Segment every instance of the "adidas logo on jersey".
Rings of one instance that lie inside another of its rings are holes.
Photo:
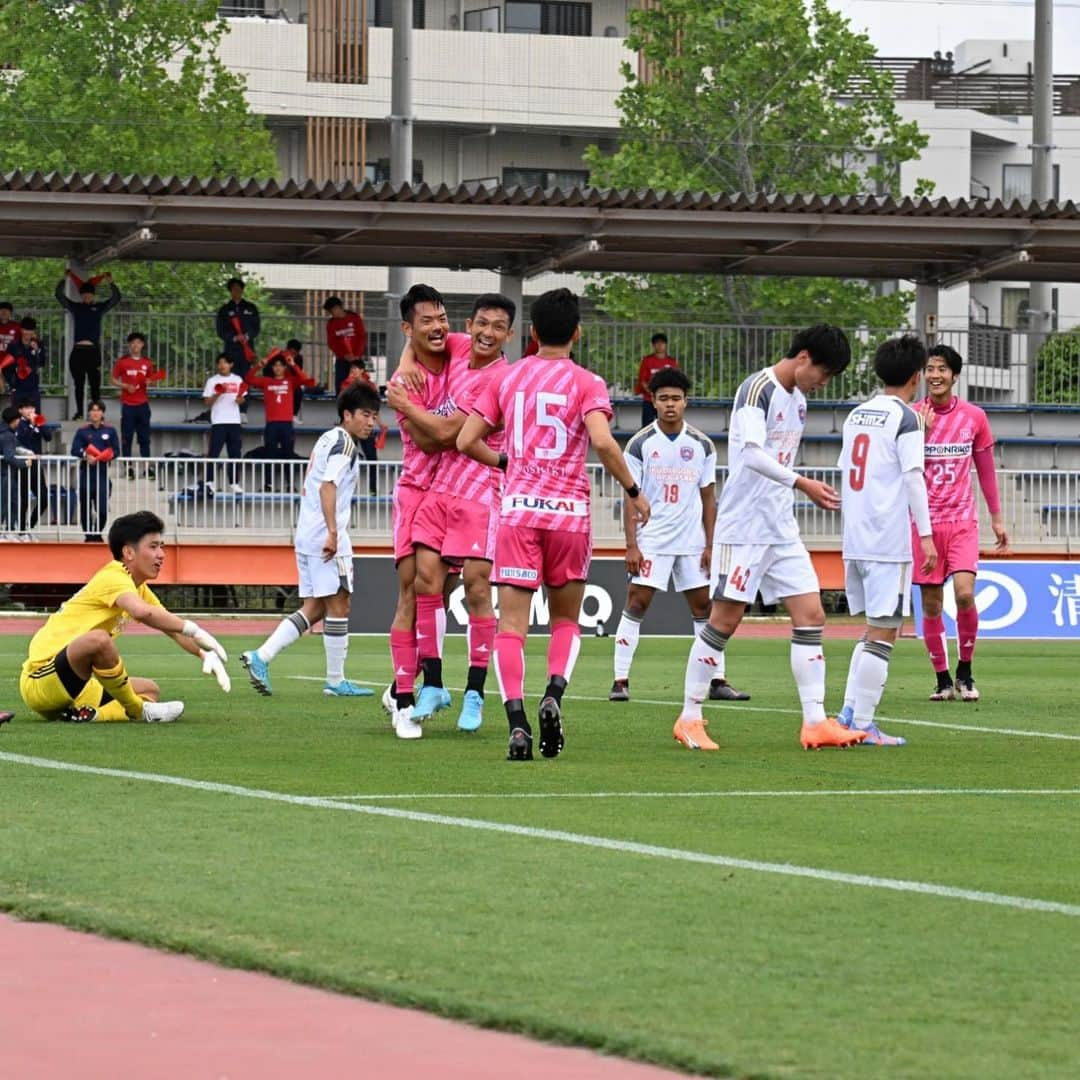
[[[778,411],[776,415],[776,422],[783,422],[784,418],[782,411]]]
[[[651,454],[651,459],[659,459],[661,456],[660,451],[654,450]]]

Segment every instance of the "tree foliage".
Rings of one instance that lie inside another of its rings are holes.
[[[11,69],[0,82],[0,128],[4,133],[4,170],[196,176],[229,175],[269,178],[277,170],[272,140],[261,118],[250,113],[244,95],[244,79],[223,65],[217,51],[227,26],[218,16],[216,0],[0,0],[0,50]],[[233,266],[125,262],[110,266],[125,294],[148,308],[202,311],[221,302],[222,283],[236,270]],[[57,261],[6,261],[0,268],[0,291],[24,305],[48,299],[63,268]]]
[[[1054,404],[1080,404],[1080,329],[1051,335],[1043,344],[1037,354],[1035,364],[1035,384],[1033,388],[1032,400],[1037,403]]]
[[[642,55],[644,79],[627,64],[622,69],[627,81],[618,101],[622,116],[620,147],[609,156],[594,146],[587,153],[592,182],[602,186],[721,192],[852,194],[897,192],[900,164],[916,159],[928,140],[913,122],[904,122],[895,108],[892,75],[873,66],[874,46],[820,0],[660,0],[654,5],[633,11],[627,45]],[[906,294],[881,295],[866,282],[813,279],[769,280],[730,276],[602,275],[592,291],[599,304],[613,316],[644,321],[695,318],[743,323],[820,318],[847,325],[896,326],[902,321],[911,297]]]

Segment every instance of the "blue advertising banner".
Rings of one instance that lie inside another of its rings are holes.
[[[975,592],[976,606],[980,616],[979,638],[1050,639],[1080,640],[1080,563],[1028,560],[980,560]],[[951,586],[945,586],[945,626],[950,636],[956,636],[956,608]],[[913,589],[913,609],[918,634],[922,637],[922,613],[918,586]]]

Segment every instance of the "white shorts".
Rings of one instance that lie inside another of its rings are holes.
[[[705,587],[709,584],[708,574],[701,569],[701,555],[655,555],[643,551],[639,573],[630,577],[631,584],[644,586],[667,592],[670,580],[674,582],[675,591],[684,592]]]
[[[912,563],[907,563],[861,560],[845,560],[845,590],[850,614],[865,612],[868,618],[904,617],[910,615],[910,599]]]
[[[343,589],[351,594],[353,590],[353,556],[340,556],[325,562],[320,555],[303,554],[296,552],[299,583],[298,593],[301,598],[321,598],[333,596]]]
[[[717,542],[714,546],[710,582],[712,599],[752,603],[760,590],[764,604],[771,604],[789,597],[820,592],[820,585],[809,554],[800,540],[778,545],[736,545]]]

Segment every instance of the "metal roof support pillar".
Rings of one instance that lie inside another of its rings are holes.
[[[507,343],[505,350],[508,359],[512,362],[520,358],[522,353],[522,342],[528,334],[530,322],[528,315],[523,309],[523,275],[519,272],[504,272],[499,275],[499,292],[516,305],[515,332]]]
[[[413,112],[411,79],[412,57],[412,0],[393,0],[391,110],[391,141],[390,182],[396,188],[413,182]],[[409,267],[390,266],[388,272],[386,340],[387,344],[386,369],[388,378],[396,369],[403,344],[399,306],[401,298],[408,289],[412,271]]]
[[[939,298],[939,286],[935,283],[917,283],[916,288],[915,317],[916,330],[928,348],[937,341]]]

